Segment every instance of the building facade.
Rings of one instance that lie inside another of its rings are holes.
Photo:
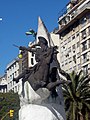
[[[1,77],[0,78],[0,92],[2,93],[6,93],[7,91],[7,83],[6,74],[5,74]]]
[[[28,67],[32,67],[36,64],[35,55],[33,52],[28,52]],[[32,43],[30,42],[29,41],[28,47],[30,47],[35,44],[36,44],[36,41]]]
[[[73,70],[77,71],[78,72],[82,69],[84,72],[84,74],[90,73],[90,0],[85,0],[77,1],[79,0],[74,1],[74,0],[69,3],[68,3],[66,7],[66,11],[61,15],[60,16],[58,20],[59,26],[58,31],[57,29],[56,34],[59,34],[60,44],[60,60],[61,68],[67,72],[69,73]]]
[[[14,59],[11,63],[8,64],[6,69],[7,79],[7,92],[12,91],[16,92],[14,93],[18,92],[19,88],[19,87],[21,83],[20,80],[17,84],[14,80],[13,82],[13,78],[16,78],[19,74],[20,73],[19,70],[19,60],[18,59]]]

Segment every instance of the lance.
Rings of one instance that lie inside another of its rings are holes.
[[[20,48],[20,47],[14,44],[12,45],[15,47]]]

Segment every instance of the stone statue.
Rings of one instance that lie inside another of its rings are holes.
[[[21,74],[16,78],[14,78],[14,81],[18,82],[21,77],[22,79],[22,83],[25,83],[25,87],[23,91],[24,93],[21,99],[22,104],[24,105],[28,104],[39,105],[46,107],[47,105],[47,108],[53,111],[57,116],[57,117],[56,119],[51,119],[54,120],[64,120],[66,119],[64,115],[61,116],[61,113],[59,115],[60,109],[61,106],[60,105],[61,103],[58,94],[57,90],[58,91],[57,87],[61,84],[67,83],[67,82],[63,80],[61,81],[59,76],[58,71],[62,74],[67,77],[67,74],[62,70],[61,69],[57,59],[57,55],[58,51],[57,50],[57,46],[49,47],[48,48],[48,43],[46,39],[45,38],[40,36],[39,38],[38,36],[39,42],[31,47],[28,47],[28,48],[20,46],[19,49],[23,51],[24,50],[31,52],[33,52],[35,55],[35,57],[37,64],[36,64],[32,67],[28,68]],[[24,116],[21,108],[20,116]],[[65,108],[61,108],[63,109],[61,110],[65,112],[64,109]],[[20,117],[20,120],[24,120],[22,119],[24,118]],[[59,119],[58,116],[60,115],[60,117]],[[58,115],[56,114],[58,111]],[[31,119],[33,120],[35,118]],[[49,120],[48,117],[46,120],[48,119]],[[37,118],[36,120],[38,120]],[[37,47],[38,46],[40,47]],[[27,81],[29,82],[26,82]],[[61,88],[60,89],[61,91]]]

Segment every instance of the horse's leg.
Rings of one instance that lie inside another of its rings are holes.
[[[56,82],[52,82],[48,83],[49,84],[45,87],[51,91],[53,89],[57,86],[60,86],[58,85],[66,83],[66,81],[62,81],[58,80]]]

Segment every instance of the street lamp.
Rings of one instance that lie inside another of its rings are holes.
[[[21,51],[20,54],[18,56],[19,59],[22,59],[23,57],[23,55]]]
[[[34,36],[36,40],[36,37],[37,33],[32,29],[29,30],[29,31],[24,34],[29,35],[33,35],[33,38]]]

